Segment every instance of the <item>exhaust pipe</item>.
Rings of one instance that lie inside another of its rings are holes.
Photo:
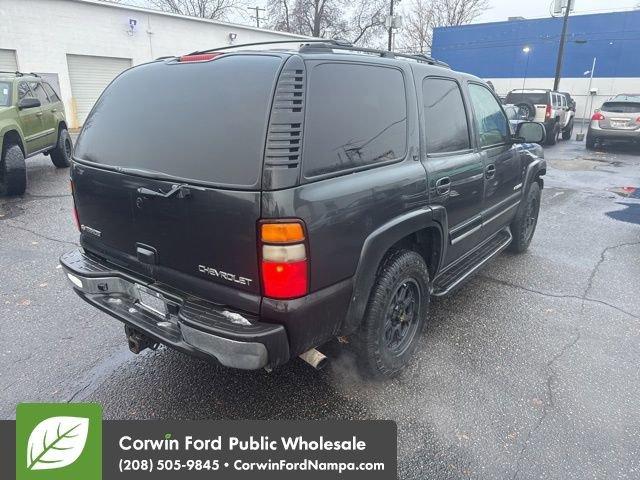
[[[313,348],[299,355],[299,357],[315,369],[318,370],[322,370],[326,366],[328,362],[328,358],[318,350]]]
[[[135,354],[139,354],[147,348],[154,350],[156,350],[158,346],[157,342],[144,335],[140,332],[128,326],[125,326],[125,333],[130,351]]]

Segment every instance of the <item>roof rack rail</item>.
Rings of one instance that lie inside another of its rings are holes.
[[[243,47],[258,46],[276,44],[282,44],[297,43],[301,44],[320,43],[330,43],[336,45],[352,46],[349,42],[339,40],[327,39],[302,39],[285,40],[265,41],[225,46],[192,52],[187,55],[195,55]]]
[[[188,55],[195,55],[243,47],[260,46],[265,45],[298,43],[303,45],[299,48],[299,52],[325,51],[332,51],[336,49],[365,53],[376,54],[386,58],[404,58],[411,59],[415,61],[443,67],[450,68],[448,64],[423,54],[407,54],[372,48],[355,46],[348,41],[335,39],[297,39],[293,40],[282,40],[258,42],[226,46],[193,52]]]
[[[0,74],[5,73],[13,74],[17,77],[30,76],[34,76],[39,78],[42,77],[38,74],[33,72],[25,72],[25,73],[18,71],[0,71]]]

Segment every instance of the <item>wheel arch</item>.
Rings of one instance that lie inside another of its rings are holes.
[[[8,127],[2,131],[0,137],[2,141],[0,145],[0,152],[4,152],[4,149],[7,144],[17,144],[21,149],[24,156],[26,157],[26,152],[24,143],[23,138],[21,133],[17,127]]]
[[[349,307],[340,329],[340,335],[346,335],[354,332],[361,323],[379,269],[388,253],[399,248],[404,248],[415,251],[425,259],[431,278],[435,276],[441,266],[446,250],[445,232],[448,230],[446,212],[444,208],[440,206],[426,208],[406,213],[390,221],[376,229],[365,239],[353,282],[353,291]]]

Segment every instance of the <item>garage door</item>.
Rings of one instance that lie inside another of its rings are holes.
[[[102,92],[117,75],[132,65],[131,59],[107,57],[76,55],[67,55],[67,59],[72,93],[78,126],[82,125],[94,104]]]
[[[0,49],[0,71],[14,72],[18,70],[16,59],[15,50]]]

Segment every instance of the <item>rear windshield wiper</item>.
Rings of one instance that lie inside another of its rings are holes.
[[[169,198],[177,194],[177,198],[186,198],[190,196],[192,188],[204,191],[205,189],[201,187],[193,187],[192,185],[184,184],[174,184],[169,191],[165,192],[153,190],[143,187],[138,188],[137,191],[140,194],[148,196],[152,196],[164,198]]]

